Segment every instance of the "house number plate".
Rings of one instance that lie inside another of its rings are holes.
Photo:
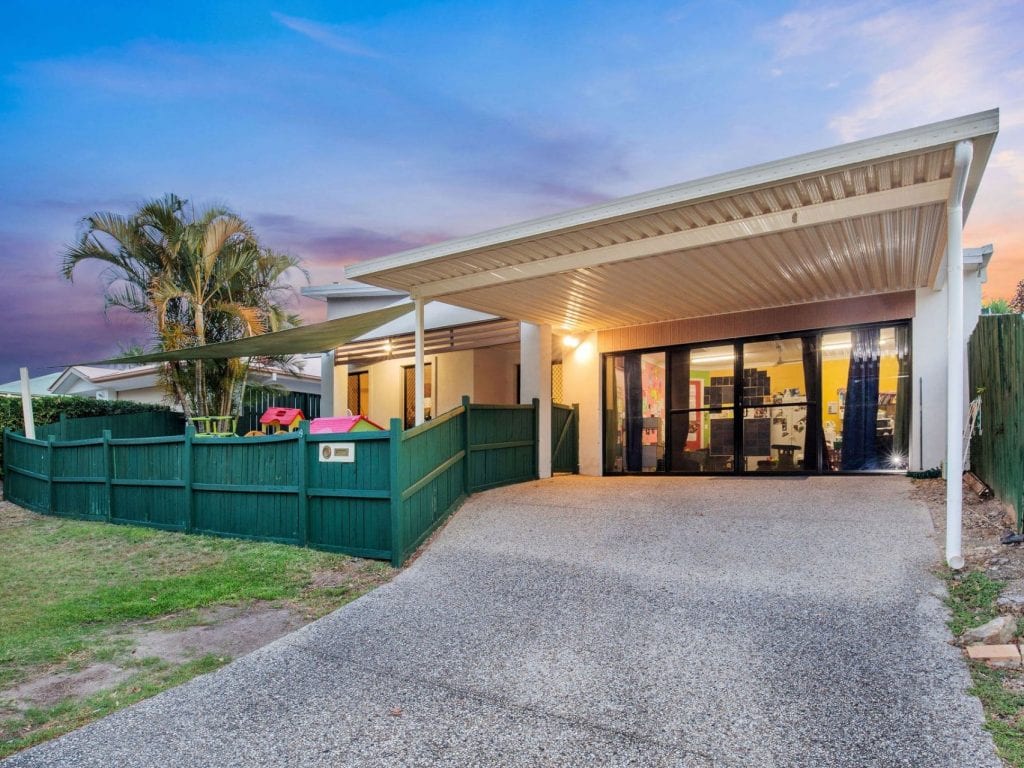
[[[355,461],[355,443],[325,443],[321,445],[319,457],[321,462],[336,462],[351,463]]]

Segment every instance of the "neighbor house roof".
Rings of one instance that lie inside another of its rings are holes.
[[[58,372],[30,378],[30,393],[34,395],[50,395],[49,387],[60,375]],[[21,391],[21,385],[20,380],[0,384],[0,394],[9,394],[20,395]]]
[[[950,194],[954,147],[958,141],[973,140],[975,156],[968,175],[963,216],[970,210],[998,130],[998,110],[992,110],[693,181],[347,266],[346,277],[374,286],[510,318],[570,329],[604,328],[939,286],[943,276],[946,204]]]

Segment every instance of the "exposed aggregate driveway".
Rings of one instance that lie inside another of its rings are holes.
[[[217,671],[9,760],[9,766],[471,766],[883,766],[999,768],[976,701],[964,693],[970,679],[957,650],[949,645],[939,580],[932,573],[940,557],[926,509],[908,497],[909,480],[885,477],[712,479],[567,477],[499,489],[472,497],[422,556],[394,581],[333,614]]]

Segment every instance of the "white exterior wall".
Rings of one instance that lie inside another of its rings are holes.
[[[584,475],[600,476],[603,470],[602,449],[602,426],[601,373],[597,334],[592,333],[582,337],[579,345],[574,349],[562,349],[563,373],[563,392],[566,403],[579,405],[580,419],[580,440],[579,451],[580,473]]]
[[[473,351],[474,359],[474,388],[471,394],[473,402],[488,404],[514,404],[516,400],[517,373],[516,366],[519,362],[519,352],[515,349],[478,349]]]
[[[539,478],[548,478],[552,475],[551,436],[551,395],[552,334],[550,325],[520,322],[520,403],[527,404],[537,398],[539,410],[537,425],[538,450],[537,455],[537,473]]]
[[[424,363],[430,363],[432,416],[436,416],[461,405],[462,395],[469,395],[474,403],[513,403],[515,396],[517,351],[502,349],[477,349],[425,356]],[[402,418],[404,399],[403,384],[403,367],[413,365],[414,358],[409,357],[384,361],[361,367],[349,366],[336,366],[335,375],[338,407],[347,407],[347,378],[349,372],[365,371],[369,372],[369,418],[382,426],[387,426],[391,418]],[[340,391],[344,385],[344,396]]]
[[[917,289],[912,332],[912,411],[909,466],[911,470],[928,469],[942,465],[945,459],[946,439],[946,392],[947,362],[946,341],[947,319],[947,290]],[[982,305],[982,285],[984,281],[984,272],[972,267],[964,273],[964,334],[966,343],[977,324]],[[967,367],[965,364],[965,408],[972,396],[967,385]],[[964,354],[966,359],[967,349],[965,343]]]

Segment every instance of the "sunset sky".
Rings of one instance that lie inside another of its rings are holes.
[[[60,249],[75,238],[83,216],[94,211],[130,212],[139,202],[171,191],[200,203],[225,203],[251,221],[266,243],[304,258],[316,284],[338,279],[343,264],[560,210],[993,107],[1001,108],[1001,132],[966,231],[966,245],[995,244],[987,296],[1009,296],[1024,271],[1024,3],[554,2],[183,2],[155,4],[30,2],[5,2],[0,46],[0,381],[15,379],[20,364],[41,376],[53,366],[115,354],[120,344],[149,343],[143,322],[116,312],[104,316],[100,270],[84,270],[69,284],[58,275]],[[324,305],[302,302],[307,318],[321,320]]]

